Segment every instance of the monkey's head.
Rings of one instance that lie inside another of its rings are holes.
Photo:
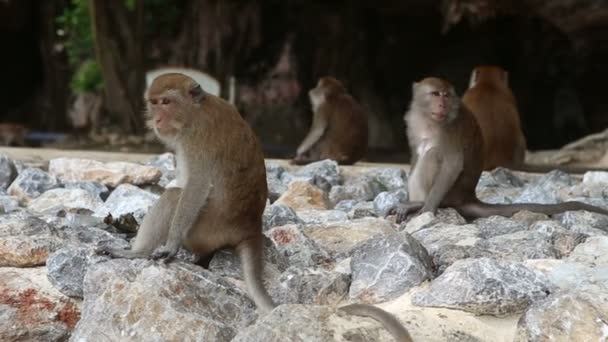
[[[413,90],[412,107],[418,111],[425,114],[432,120],[438,123],[448,123],[455,119],[458,113],[460,101],[452,85],[448,82],[442,79],[433,77],[429,77],[413,84]]]
[[[338,94],[346,93],[346,90],[341,82],[332,77],[326,76],[320,78],[317,84],[317,86],[309,91],[309,97],[314,111],[316,111],[321,105],[327,101],[327,99]]]
[[[145,98],[147,105],[147,110],[148,126],[163,140],[172,138],[179,134],[183,128],[196,119],[189,117],[195,114],[207,95],[202,89],[200,85],[191,78],[185,75],[177,73],[168,73],[156,77],[152,82],[146,94]]]
[[[500,67],[499,66],[485,65],[474,67],[472,72],[469,84],[469,89],[481,83],[488,84],[501,87],[501,86],[508,87],[508,72]]]

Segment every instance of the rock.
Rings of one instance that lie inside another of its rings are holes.
[[[147,161],[144,165],[151,166],[156,168],[161,171],[161,176],[157,184],[162,187],[166,187],[172,180],[176,179],[176,161],[174,153],[167,152],[154,157]]]
[[[102,200],[106,200],[110,193],[109,189],[104,185],[98,182],[85,181],[83,182],[69,182],[64,184],[64,188],[69,189],[80,189],[85,190],[100,197]]]
[[[320,189],[306,182],[299,181],[295,181],[289,184],[287,191],[273,204],[279,204],[288,206],[297,211],[301,210],[316,209],[322,210],[330,208],[325,193]]]
[[[594,237],[590,237],[583,243],[577,245],[567,259],[572,262],[577,262],[586,263],[593,266],[608,266],[608,249],[608,237],[602,236],[598,236]]]
[[[349,212],[360,202],[358,201],[348,199],[350,200],[345,200],[341,201],[337,204],[334,206],[334,210],[340,210],[345,212]]]
[[[347,221],[349,217],[345,212],[337,210],[302,210],[298,212],[298,216],[304,224],[308,225],[313,224],[329,224],[335,222],[340,222]]]
[[[474,259],[459,260],[446,269],[444,273],[430,283],[428,288],[412,295],[412,303],[419,306],[442,307],[461,310],[479,315],[485,315],[504,316],[522,312],[533,302],[545,298],[551,291],[549,280],[542,274],[531,270],[519,263],[480,258]]]
[[[598,305],[579,296],[575,293],[556,293],[545,299],[532,304],[520,319],[518,323],[515,341],[519,342],[530,341],[605,341],[608,327],[608,305]]]
[[[570,186],[574,184],[575,180],[573,177],[562,171],[554,170],[544,175],[534,182],[524,188],[522,192],[515,202],[520,203],[531,203],[552,204],[560,202],[559,191],[561,188]]]
[[[226,249],[222,249],[222,250],[215,252],[209,264],[209,270],[216,274],[240,280],[244,279],[243,278],[242,266],[240,260],[234,250]],[[275,248],[273,243],[270,239],[264,238],[264,252],[263,256],[264,276],[265,283],[269,283],[277,278],[289,267],[289,260],[279,251]]]
[[[27,203],[34,198],[39,196],[48,190],[59,187],[59,182],[55,177],[40,169],[36,168],[27,168],[22,171],[8,188],[8,193],[18,198],[23,203]]]
[[[104,246],[108,246],[116,248],[127,248],[131,246],[124,238],[124,234],[113,234],[96,227],[66,227],[59,231],[59,236],[64,240],[78,246],[87,246],[93,248]]]
[[[458,225],[462,225],[466,224],[466,220],[455,210],[451,208],[445,208],[443,209],[439,209],[436,214],[429,212],[423,213],[412,218],[404,224],[402,223],[403,230],[408,233],[412,234],[415,232],[429,228],[439,224]]]
[[[354,200],[358,202],[364,201],[368,201],[373,200],[376,194],[374,190],[373,185],[363,180],[355,184],[333,186],[329,194],[329,200],[332,204],[334,206],[340,202],[346,200]]]
[[[241,330],[252,323],[256,318],[255,305],[242,290],[212,273],[197,266],[181,262],[174,262],[168,265],[163,265],[145,260],[117,260],[94,264],[86,274],[84,282],[84,300],[82,310],[82,318],[78,323],[71,337],[71,341],[79,341],[102,336],[108,340],[118,341],[127,338],[134,341],[230,341]]]
[[[375,210],[374,209],[374,203],[370,201],[366,202],[361,202],[355,205],[352,210],[348,213],[348,218],[352,219],[356,219],[368,217],[376,217],[377,215]]]
[[[28,267],[44,265],[49,254],[55,251],[62,244],[62,240],[57,237],[54,229],[43,221],[26,213],[16,213],[3,216],[0,216],[0,267]]]
[[[502,167],[497,168],[488,172],[483,171],[477,185],[477,189],[489,187],[523,187],[525,184],[523,180],[517,176],[510,170]]]
[[[375,303],[396,298],[431,277],[432,263],[430,258],[422,245],[408,234],[394,234],[376,237],[364,243],[353,252],[351,264],[352,272],[352,281],[349,294],[352,299],[356,298],[365,302]]]
[[[334,186],[340,184],[342,180],[338,164],[332,160],[328,159],[312,163],[299,168],[290,174],[286,173],[281,175],[282,179],[288,183],[294,180],[307,180],[310,182],[315,182],[314,177],[320,178],[331,186]]]
[[[4,214],[14,212],[20,210],[19,202],[17,198],[12,196],[4,195],[0,195],[0,214]]]
[[[12,160],[6,155],[0,153],[0,189],[5,191],[14,180],[17,176],[17,170]]]
[[[0,268],[0,341],[67,341],[72,330],[80,318],[79,304],[54,289],[46,278],[44,267],[26,269]]]
[[[263,316],[253,325],[241,330],[231,342],[257,342],[261,341],[268,342],[318,342],[341,341],[393,341],[391,335],[377,322],[370,319],[346,314],[324,306],[290,304],[292,305],[281,305],[267,315]]]
[[[268,187],[268,198],[270,199],[271,203],[277,200],[287,189],[287,185],[283,182],[281,178],[285,170],[282,166],[272,162],[266,161],[266,175]]]
[[[92,248],[78,247],[64,247],[51,254],[48,258],[46,265],[47,267],[47,275],[49,280],[59,291],[68,296],[82,298],[83,296],[83,283],[84,277],[90,265],[104,261],[109,260],[109,257],[97,255]]]
[[[606,300],[608,301],[608,281],[607,277],[608,267],[595,267],[589,264],[577,262],[570,262],[566,260],[544,259],[538,259],[536,260],[527,260],[524,264],[528,267],[544,274],[551,282],[555,286],[565,291],[574,291],[582,295],[599,292],[603,293]]]
[[[117,187],[121,184],[127,183],[135,185],[153,184],[158,182],[161,177],[161,172],[157,167],[146,166],[128,162],[111,162],[103,163],[95,160],[72,158],[56,158],[49,161],[49,173],[55,176],[63,182],[94,181],[99,182],[109,187],[113,188]]]
[[[316,268],[311,268],[301,269],[297,267],[289,267],[278,279],[270,291],[275,302],[283,304],[308,304],[329,305],[339,302],[348,292],[350,284],[350,276],[346,274],[328,271]]]
[[[129,184],[122,184],[115,189],[107,199],[103,206],[100,207],[95,211],[94,216],[101,217],[105,217],[110,212],[114,218],[124,214],[131,213],[141,225],[143,218],[151,206],[158,200],[159,196]]]
[[[375,212],[378,217],[384,217],[388,214],[389,210],[406,201],[408,197],[408,193],[403,189],[399,189],[391,192],[382,192],[375,197],[373,201],[373,207]]]
[[[485,239],[490,238],[501,235],[514,233],[528,229],[529,225],[527,222],[518,221],[511,218],[500,216],[492,216],[485,218],[480,218],[473,221],[474,224],[479,227],[480,231],[480,237],[485,238]]]
[[[552,237],[538,232],[524,231],[520,231],[510,234],[506,234],[493,237],[487,240],[480,240],[475,247],[484,250],[483,256],[487,256],[496,259],[514,261],[524,261],[528,259],[557,259],[561,256],[552,244]]]
[[[397,190],[401,190],[405,191],[407,187],[407,175],[404,169],[398,168],[374,168],[365,172],[365,177],[370,178],[382,186],[382,192],[393,192]]]
[[[439,223],[424,229],[418,229],[411,235],[425,247],[429,254],[435,256],[440,254],[445,247],[450,245],[467,246],[474,246],[480,239],[480,231],[478,227],[472,224],[459,225]],[[405,232],[407,232],[407,227]]]
[[[342,258],[350,256],[354,248],[359,244],[378,235],[388,235],[396,232],[394,226],[389,222],[383,219],[375,218],[364,218],[342,222],[337,222],[326,225],[311,225],[302,228],[303,232],[319,246],[332,255]]]
[[[288,224],[301,224],[302,221],[295,212],[295,211],[288,206],[283,205],[279,204],[273,204],[266,207],[263,214],[263,231],[267,231],[271,228]]]
[[[290,265],[304,267],[316,266],[329,263],[329,255],[323,250],[311,239],[306,236],[298,225],[292,224],[282,226],[273,228],[264,233],[273,243],[277,250],[283,255],[288,258]]]
[[[608,235],[608,216],[597,213],[582,211],[569,211],[555,216],[564,227],[571,231],[585,234],[593,236],[598,235]]]
[[[81,189],[70,189],[58,188],[56,189],[52,189],[45,192],[36,198],[29,202],[27,207],[34,212],[56,215],[60,210],[83,209],[87,209],[93,211],[95,211],[105,204],[97,194]]]
[[[544,235],[549,239],[554,248],[557,253],[558,258],[562,258],[570,254],[575,247],[584,242],[587,236],[583,234],[569,231],[555,221],[551,220],[543,220],[535,223],[530,227],[530,231]]]
[[[593,186],[606,186],[608,183],[608,172],[604,171],[588,171],[584,173],[582,182],[584,185]]]

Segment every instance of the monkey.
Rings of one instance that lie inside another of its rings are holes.
[[[312,107],[313,115],[312,124],[308,133],[297,149],[296,156],[292,159],[291,164],[301,165],[324,159],[332,159],[343,165],[353,164],[364,157],[367,150],[368,138],[368,124],[366,111],[347,91],[343,84],[333,77],[326,76],[320,78],[315,88],[309,90],[309,96]]]
[[[25,146],[25,138],[28,131],[24,125],[16,123],[0,123],[0,142],[5,146]]]
[[[410,107],[404,117],[407,127],[407,135],[412,154],[411,169],[408,181],[410,202],[398,205],[390,209],[388,215],[396,214],[398,223],[404,221],[410,213],[436,212],[438,207],[453,207],[465,218],[475,218],[495,215],[510,216],[519,211],[526,210],[550,215],[565,211],[584,210],[608,215],[607,210],[580,202],[571,201],[558,204],[491,204],[482,202],[476,197],[475,188],[481,175],[484,162],[483,147],[484,142],[481,130],[474,116],[457,95],[454,88],[448,81],[433,77],[429,77],[413,84],[413,95]]]
[[[181,245],[206,260],[214,252],[223,248],[234,248],[240,258],[247,288],[257,307],[263,312],[269,312],[275,305],[264,287],[261,277],[263,269],[262,260],[263,249],[262,216],[268,194],[264,161],[261,145],[251,129],[241,117],[235,107],[218,97],[205,92],[197,82],[184,74],[168,73],[156,77],[146,92],[147,124],[161,141],[176,151],[177,169],[177,188],[167,188],[146,215],[130,249],[100,248],[99,252],[122,258],[150,258],[167,262],[172,261]]]
[[[338,309],[352,315],[368,317],[376,320],[383,324],[385,327],[393,336],[396,342],[411,342],[413,341],[408,331],[399,321],[395,316],[375,306],[366,304],[351,304],[340,307]]]
[[[537,165],[525,163],[525,156],[527,145],[526,139],[523,133],[516,99],[508,84],[508,72],[500,67],[491,65],[476,66],[471,74],[468,90],[463,95],[462,102],[472,113],[479,124],[484,142],[483,155],[483,170],[491,170],[497,167],[503,167],[520,171],[542,173],[556,169],[571,173],[583,173],[591,170],[600,171],[608,171],[606,168],[590,168],[565,165]]]

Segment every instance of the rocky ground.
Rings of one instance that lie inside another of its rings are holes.
[[[0,341],[362,341],[391,341],[389,333],[377,322],[335,311],[337,306],[351,302],[373,303],[396,315],[416,341],[607,341],[608,329],[608,217],[586,212],[569,212],[552,217],[523,211],[511,218],[493,217],[467,222],[452,209],[440,210],[437,215],[427,213],[400,225],[383,216],[392,205],[408,198],[405,168],[382,166],[340,167],[327,160],[296,169],[279,160],[266,162],[270,197],[264,216],[264,233],[267,238],[265,280],[273,298],[281,306],[261,317],[244,289],[238,261],[230,251],[217,252],[208,271],[191,263],[192,256],[183,250],[178,261],[168,265],[146,260],[113,260],[93,253],[98,245],[125,247],[149,207],[175,176],[174,157],[170,154],[158,155],[143,163],[51,157],[49,162],[25,162],[0,155],[0,264]],[[482,176],[477,193],[484,201],[497,203],[526,202],[554,203],[572,198],[608,208],[608,172],[590,172],[579,178],[558,172],[535,176],[498,169]]]

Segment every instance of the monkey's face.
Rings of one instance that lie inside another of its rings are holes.
[[[184,125],[185,119],[182,110],[184,106],[182,97],[175,91],[170,90],[157,95],[151,95],[147,100],[148,124],[159,137],[171,137],[176,135],[181,130]]]
[[[458,110],[458,105],[459,101],[453,87],[440,79],[430,78],[414,84],[414,102],[430,119],[438,123],[444,123],[452,121],[456,117]]]

